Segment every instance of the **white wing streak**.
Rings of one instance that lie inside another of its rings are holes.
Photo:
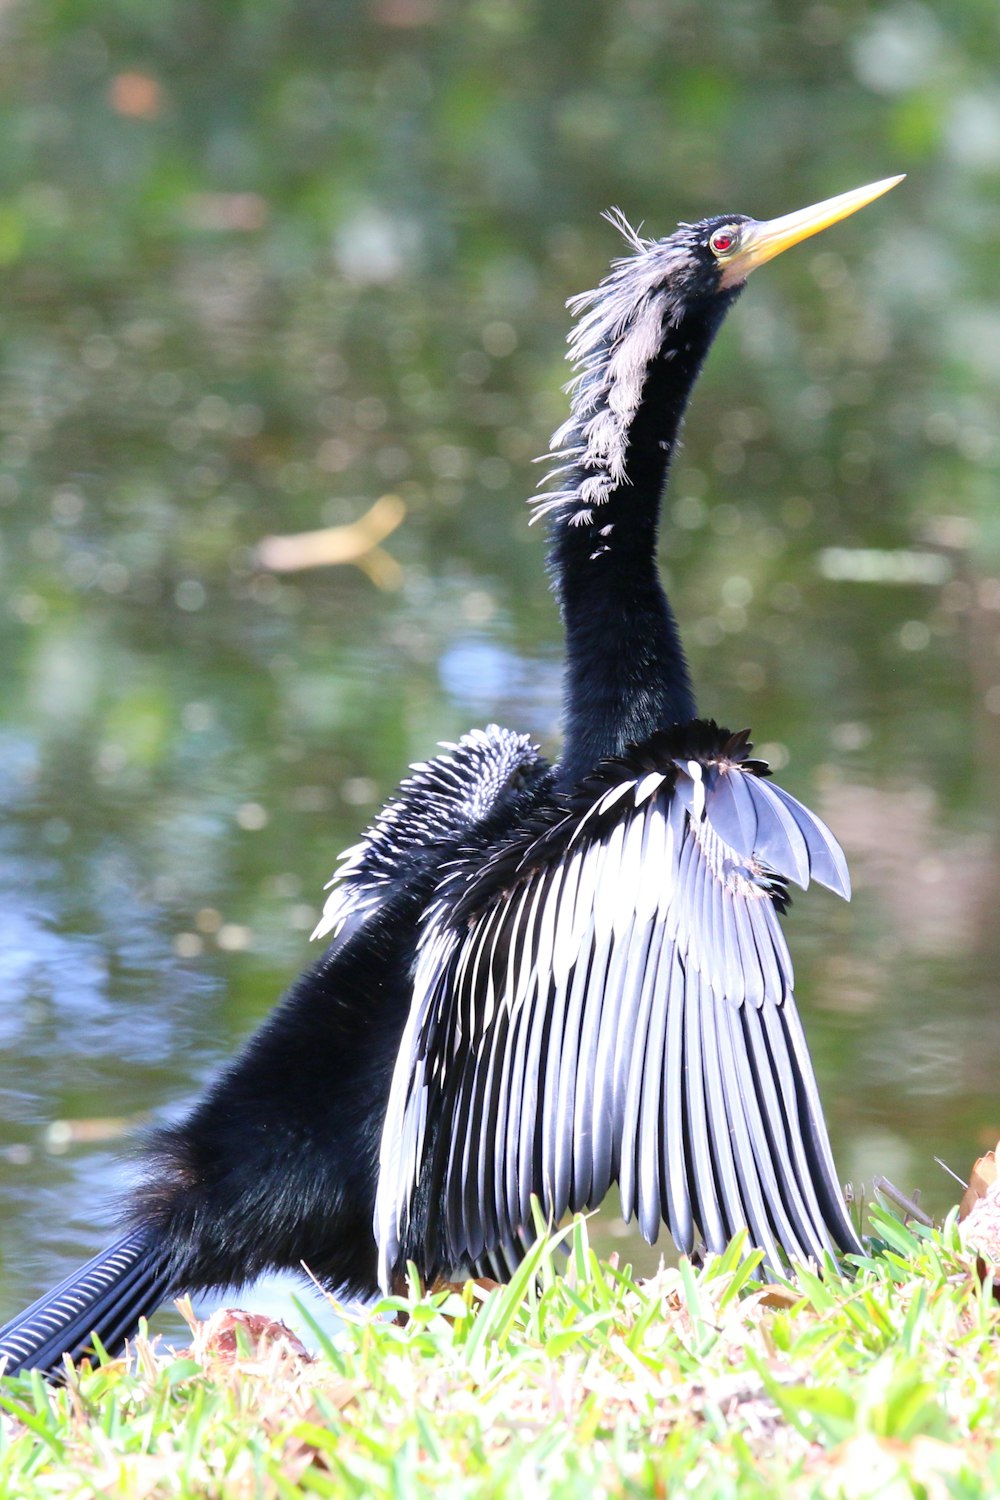
[[[600,793],[589,809],[567,816],[564,836],[530,846],[505,889],[495,889],[471,915],[453,920],[456,884],[444,885],[426,917],[415,973],[413,1007],[397,1062],[382,1143],[375,1225],[385,1286],[421,1236],[434,1242],[428,1259],[444,1272],[518,1258],[530,1224],[530,1196],[536,1193],[550,1218],[600,1202],[613,1180],[620,1182],[623,1213],[652,1241],[664,1219],[682,1251],[692,1249],[697,1229],[714,1251],[745,1225],[773,1265],[855,1243],[839,1194],[809,1059],[794,1008],[791,965],[775,906],[776,877],[805,885],[812,877],[847,895],[844,857],[827,829],[800,804],[737,763],[675,761],[662,772],[646,772]]]

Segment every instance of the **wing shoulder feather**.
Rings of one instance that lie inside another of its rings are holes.
[[[313,938],[336,938],[346,926],[361,922],[416,868],[490,818],[504,801],[547,770],[532,739],[492,724],[469,732],[456,743],[442,743],[438,756],[411,766],[410,772],[355,845],[341,853],[338,867],[328,884],[328,896]]]

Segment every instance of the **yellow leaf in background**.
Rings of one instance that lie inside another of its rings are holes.
[[[258,561],[265,567],[275,571],[297,571],[305,568],[351,563],[363,570],[379,588],[388,589],[398,587],[402,575],[398,563],[380,547],[379,543],[400,525],[406,514],[406,505],[399,496],[388,494],[380,497],[356,522],[298,534],[264,537],[258,545]]]

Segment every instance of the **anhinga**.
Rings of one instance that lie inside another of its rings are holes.
[[[766,223],[735,214],[680,227],[663,240],[645,240],[612,214],[630,248],[596,290],[574,300],[572,415],[553,440],[557,466],[538,507],[549,519],[552,567],[567,640],[563,758],[550,768],[529,739],[494,726],[471,733],[411,773],[338,870],[318,931],[331,943],[181,1123],[156,1130],[147,1144],[145,1180],[128,1202],[123,1237],[0,1331],[9,1369],[52,1366],[85,1348],[92,1332],[115,1347],[171,1293],[243,1283],[270,1269],[308,1269],[343,1295],[397,1286],[409,1259],[428,1280],[470,1272],[505,1275],[532,1234],[531,1195],[550,1219],[598,1204],[617,1179],[624,1213],[652,1241],[664,1221],[680,1249],[720,1250],[743,1227],[771,1265],[859,1247],[840,1194],[812,1069],[792,995],[792,969],[779,922],[791,881],[805,888],[811,877],[846,898],[849,880],[841,849],[820,820],[770,780],[746,739],[699,718],[675,621],[655,561],[660,502],[685,406],[716,331],[752,269],[878,197],[897,177]]]

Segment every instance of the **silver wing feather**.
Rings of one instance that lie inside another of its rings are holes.
[[[383,1286],[421,1243],[420,1259],[444,1273],[519,1254],[534,1193],[550,1219],[601,1202],[613,1180],[619,1181],[623,1211],[651,1241],[664,1220],[681,1250],[691,1251],[697,1229],[714,1252],[745,1226],[772,1266],[858,1244],[843,1207],[812,1070],[793,999],[793,970],[778,918],[786,880],[806,887],[811,877],[847,898],[850,886],[842,850],[819,819],[758,773],[759,763],[720,759],[672,759],[654,770],[622,778],[528,847],[509,876],[471,914],[456,875],[444,882],[425,916],[415,972],[413,1004],[397,1060],[382,1140],[375,1222]]]

